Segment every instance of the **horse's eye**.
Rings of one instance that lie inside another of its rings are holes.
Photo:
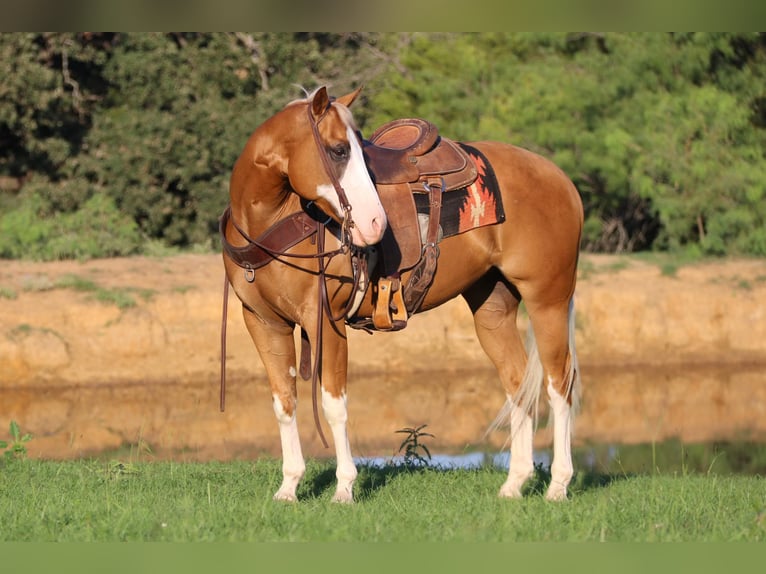
[[[329,148],[329,153],[332,159],[338,162],[345,161],[349,156],[349,148],[348,144],[338,144]]]

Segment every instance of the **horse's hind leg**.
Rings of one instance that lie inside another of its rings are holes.
[[[544,380],[549,398],[553,423],[553,443],[554,451],[551,469],[551,482],[545,496],[550,500],[564,500],[567,496],[567,488],[573,474],[571,451],[571,440],[573,405],[579,391],[577,365],[573,336],[574,327],[572,302],[568,300],[545,304],[527,298],[526,302],[544,375]],[[539,393],[540,384],[539,380],[529,382],[536,385],[536,390],[523,388],[521,392]]]
[[[463,294],[472,311],[477,335],[482,347],[497,369],[508,398],[507,404],[510,410],[511,438],[511,454],[508,478],[499,491],[499,497],[512,498],[521,498],[523,486],[533,473],[533,428],[532,419],[528,411],[521,409],[514,400],[519,390],[524,374],[527,361],[525,349],[516,326],[516,319],[519,302],[518,293],[498,273],[491,272]]]
[[[293,336],[293,328],[290,324],[270,323],[260,319],[247,309],[243,309],[245,324],[257,348],[267,373],[272,392],[274,410],[279,427],[283,459],[282,471],[283,475],[282,483],[274,496],[274,500],[297,501],[296,489],[305,471],[305,462],[303,458],[296,417],[297,399],[295,360],[295,346]]]

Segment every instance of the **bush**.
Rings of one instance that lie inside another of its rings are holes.
[[[32,197],[20,207],[0,217],[0,258],[21,258],[38,260],[83,259],[130,255],[139,252],[142,240],[134,221],[117,209],[110,198],[100,194],[91,196],[76,212],[41,216],[40,201]]]

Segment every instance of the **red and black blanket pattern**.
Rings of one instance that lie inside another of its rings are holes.
[[[466,144],[459,144],[476,164],[478,175],[476,180],[468,187],[443,193],[440,223],[444,238],[459,234],[472,229],[505,221],[505,214],[499,189],[494,170],[484,155],[475,148]],[[416,193],[414,197],[418,214],[429,214],[429,195],[425,193]]]

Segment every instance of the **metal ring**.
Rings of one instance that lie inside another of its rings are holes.
[[[245,280],[249,283],[253,283],[255,279],[255,270],[248,264],[247,264],[244,271],[244,276]]]

